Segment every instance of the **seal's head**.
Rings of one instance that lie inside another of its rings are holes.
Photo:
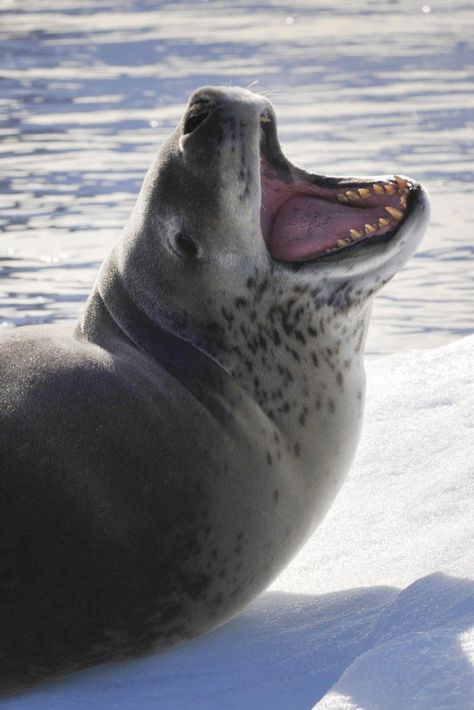
[[[428,197],[421,186],[407,177],[338,178],[309,173],[293,165],[283,154],[277,138],[275,113],[267,98],[240,88],[203,87],[193,93],[183,117],[172,137],[165,143],[147,175],[135,209],[118,251],[117,261],[126,289],[154,322],[192,341],[207,323],[215,321],[221,305],[241,298],[249,278],[261,279],[276,273],[280,280],[309,285],[325,304],[347,309],[365,304],[373,293],[399,270],[416,248],[428,219]]]

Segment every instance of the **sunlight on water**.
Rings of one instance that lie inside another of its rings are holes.
[[[0,0],[0,324],[4,327],[34,323],[71,321],[76,318],[93,282],[100,263],[125,224],[153,152],[178,121],[190,92],[204,83],[247,85],[258,79],[255,91],[269,90],[276,109],[283,148],[292,161],[316,173],[355,175],[405,173],[424,183],[432,195],[433,221],[418,254],[376,299],[368,345],[369,353],[435,346],[474,331],[472,266],[474,207],[474,100],[473,95],[474,7],[465,1],[422,3],[409,0],[319,2],[300,0],[287,6],[277,2],[165,2],[114,0]]]

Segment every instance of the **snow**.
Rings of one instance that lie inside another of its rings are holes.
[[[474,493],[474,335],[441,348],[368,358],[368,397],[362,441],[349,478],[320,528],[272,586],[234,620],[213,633],[165,653],[82,672],[0,703],[2,710],[126,709],[195,710],[414,710],[468,710],[474,707],[474,575],[472,498]]]

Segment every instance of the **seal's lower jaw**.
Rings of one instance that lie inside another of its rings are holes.
[[[326,178],[322,176],[311,176],[298,169],[281,171],[262,157],[261,162],[261,178],[262,198],[261,217],[262,235],[272,257],[283,262],[305,262],[337,254],[338,258],[354,256],[359,247],[391,242],[398,233],[416,203],[415,196],[418,186],[408,178],[397,176],[385,179],[363,179],[359,181],[347,179]]]

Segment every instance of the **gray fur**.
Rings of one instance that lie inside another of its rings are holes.
[[[4,693],[97,662],[170,645],[205,632],[225,622],[267,586],[292,557],[326,512],[351,463],[360,432],[364,389],[363,349],[373,293],[398,270],[415,248],[427,221],[427,199],[420,187],[416,206],[389,245],[361,246],[358,251],[292,266],[273,261],[260,233],[259,116],[272,108],[265,98],[237,88],[206,88],[197,91],[189,102],[207,101],[215,111],[198,129],[183,137],[183,121],[162,149],[146,177],[135,209],[120,241],[103,266],[76,330],[52,326],[26,327],[2,336],[0,347],[0,547],[0,683]]]

